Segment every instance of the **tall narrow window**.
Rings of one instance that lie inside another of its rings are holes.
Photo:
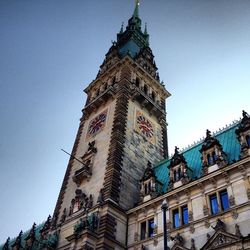
[[[175,169],[174,171],[174,180],[176,183],[177,179],[177,174]]]
[[[154,219],[150,219],[148,222],[148,237],[153,237],[154,235]]]
[[[246,141],[249,148],[250,146],[250,136],[248,134],[246,137]]]
[[[152,100],[155,101],[155,94],[156,93],[152,92]]]
[[[217,159],[217,156],[215,152],[213,151],[212,153],[213,163],[215,163]]]
[[[146,196],[148,193],[148,188],[147,184],[144,185],[144,190]]]
[[[140,83],[140,81],[138,77],[136,79],[136,86],[139,87]]]
[[[182,225],[184,225],[188,224],[188,208],[186,204],[185,207],[184,205],[181,209],[182,217]]]
[[[210,166],[211,164],[211,159],[210,154],[207,154],[207,161]]]
[[[223,211],[228,209],[229,207],[229,205],[228,194],[226,190],[224,190],[219,193],[220,196],[221,208]]]
[[[213,194],[209,196],[210,201],[211,213],[213,214],[217,214],[218,212],[218,203],[216,194]]]
[[[145,221],[141,223],[141,240],[147,239],[146,238],[146,221]]]
[[[180,225],[179,215],[179,211],[180,210],[177,209],[173,210],[173,228],[178,228]]]
[[[148,92],[148,88],[147,85],[144,85],[144,91],[147,95]]]
[[[149,182],[148,185],[148,191],[150,194],[151,190],[151,182]]]
[[[181,168],[178,168],[178,180],[182,179],[181,178]]]

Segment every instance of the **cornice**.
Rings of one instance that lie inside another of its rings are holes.
[[[250,156],[247,157],[237,162],[220,169],[217,170],[187,184],[179,187],[164,194],[158,197],[144,203],[143,203],[140,205],[127,211],[127,215],[129,215],[145,207],[150,206],[155,203],[159,202],[166,198],[167,199],[176,194],[181,192],[185,192],[186,189],[194,188],[197,185],[202,185],[203,182],[208,181],[217,176],[221,175],[225,172],[227,172],[237,168],[238,167],[243,165],[244,166],[245,164],[250,162]]]

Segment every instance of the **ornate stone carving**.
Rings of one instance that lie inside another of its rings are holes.
[[[99,219],[99,218],[96,213],[92,213],[91,215],[83,219],[84,218],[80,218],[80,219],[74,227],[74,234],[76,235],[80,234],[83,230],[88,229],[92,231],[96,231],[98,227]]]
[[[172,228],[172,224],[171,221],[168,220],[167,223],[167,228],[170,229]]]
[[[45,237],[47,233],[51,226],[51,216],[49,215],[44,225],[40,231],[40,237],[43,238]]]
[[[60,223],[62,223],[66,220],[67,214],[67,210],[65,207],[61,216]]]
[[[198,188],[203,194],[205,190],[204,189],[204,184],[200,182],[198,182],[197,185]]]
[[[47,234],[46,237],[40,240],[40,249],[52,249],[50,250],[56,249],[58,242],[58,233],[56,230],[55,232],[51,234]]]
[[[18,250],[22,248],[23,248],[22,245],[22,239],[23,233],[21,230],[20,232],[14,243],[12,245],[12,249],[14,250]]]
[[[207,233],[206,237],[207,235],[207,239],[208,241],[211,237],[209,233]]]
[[[8,237],[2,249],[3,250],[9,250],[10,249],[9,246],[10,241],[10,237]]]
[[[227,184],[228,186],[230,182],[230,180],[229,176],[227,172],[223,172],[223,174],[222,174]]]
[[[104,200],[104,189],[102,189],[104,188],[100,189],[99,195],[97,201],[98,204],[101,205],[103,204]]]
[[[158,225],[156,224],[155,223],[153,231],[154,235],[157,235],[158,231]]]
[[[156,238],[154,238],[153,245],[156,246],[158,245],[158,239]]]
[[[58,216],[58,212],[56,212],[53,217],[51,221],[51,229],[55,229],[57,224]]]
[[[209,180],[215,189],[217,187],[217,183],[215,178],[210,178]]]
[[[25,238],[26,243],[25,245],[25,249],[31,249],[33,245],[36,240],[36,236],[35,234],[36,228],[36,224],[34,223],[30,231],[29,232],[28,236]]]
[[[195,243],[195,241],[192,237],[191,240],[191,246],[190,250],[196,250]]]
[[[134,235],[134,241],[137,242],[139,238],[139,236],[138,232],[135,232]]]
[[[245,166],[241,165],[238,166],[238,167],[243,177],[246,178],[247,174]]]
[[[178,246],[183,246],[184,244],[184,238],[178,233],[175,235],[177,236],[171,237],[171,240],[175,242],[175,244],[180,245]]]
[[[237,224],[235,224],[235,235],[239,237],[243,237],[242,236],[239,225]]]
[[[208,215],[209,211],[207,206],[205,205],[203,205],[203,213],[206,217]]]
[[[225,231],[225,224],[222,220],[218,219],[217,220],[216,224],[213,228],[213,225],[212,228],[216,231],[221,230]]]
[[[195,232],[195,228],[193,224],[191,224],[190,227],[190,229],[189,229],[192,234]]]
[[[238,217],[238,213],[236,209],[235,208],[232,212],[232,218],[236,220]]]
[[[82,190],[78,189],[76,189],[75,194],[75,198],[72,199],[71,204],[69,211],[69,215],[73,215],[72,214],[83,209],[85,212],[93,206],[93,195],[90,194],[89,198]]]
[[[91,177],[92,173],[92,169],[94,156],[97,152],[97,148],[95,146],[95,141],[93,141],[88,144],[88,149],[86,153],[81,157],[83,165],[82,166],[79,170],[76,170],[73,177],[73,181],[79,186],[85,178],[88,179]]]
[[[188,211],[188,218],[189,222],[192,222],[193,220],[193,213],[190,209],[190,211]]]
[[[208,228],[210,227],[210,224],[208,220],[207,219],[203,222],[205,222],[205,227]]]
[[[229,200],[230,207],[235,205],[235,200],[234,196],[230,195]]]
[[[248,188],[247,191],[247,196],[250,201],[250,188]]]

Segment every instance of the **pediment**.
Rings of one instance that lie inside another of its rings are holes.
[[[233,243],[237,242],[239,239],[239,237],[235,235],[231,234],[227,232],[222,229],[221,229],[214,233],[214,234],[206,243],[201,249],[201,250],[220,249],[225,246],[231,245]]]
[[[189,250],[189,249],[176,243],[175,243],[171,249],[172,250]]]

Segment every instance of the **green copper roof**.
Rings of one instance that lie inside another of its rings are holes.
[[[123,29],[123,24],[120,31],[117,35],[117,45],[119,49],[119,53],[121,57],[123,57],[127,55],[130,55],[133,59],[140,51],[140,50],[148,46],[149,44],[149,36],[147,32],[147,27],[145,27],[145,29],[144,33],[142,32],[141,25],[141,20],[139,16],[139,1],[137,0],[136,3],[134,11],[132,17],[128,20],[128,24],[124,32]]]
[[[35,234],[37,239],[41,238],[40,237],[40,230],[43,228],[44,224],[45,223],[43,223],[39,224],[37,227],[36,225]],[[25,239],[29,234],[30,230],[27,230],[27,231],[23,233],[21,243],[21,244],[24,248],[26,241],[25,243]],[[9,248],[12,249],[11,247],[14,243],[17,237],[16,237],[12,239],[11,239],[9,243]],[[0,250],[2,250],[4,246],[5,242],[4,243],[0,245]],[[35,246],[31,249],[34,250],[39,249]]]
[[[239,123],[236,123],[213,136],[218,139],[223,148],[223,150],[227,155],[227,159],[230,165],[235,161],[239,160],[240,152],[240,145],[236,137],[235,131],[238,127]],[[193,180],[200,177],[201,175],[202,164],[201,159],[201,153],[198,151],[201,149],[203,141],[190,148],[182,152],[182,153],[185,158],[187,162],[188,167],[194,171],[188,173],[189,177]],[[162,192],[166,192],[167,190],[169,179],[169,171],[168,167],[170,163],[170,159],[163,161],[156,165],[154,169],[157,180],[163,183],[163,188]]]

